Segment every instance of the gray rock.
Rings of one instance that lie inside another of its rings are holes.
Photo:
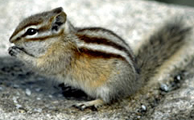
[[[194,9],[184,6],[178,6],[146,1],[124,0],[126,1],[110,0],[102,1],[76,0],[72,1],[68,0],[59,0],[35,1],[20,0],[20,2],[13,0],[1,0],[0,3],[0,25],[1,37],[0,48],[0,120],[20,120],[24,119],[29,120],[56,120],[60,119],[67,120],[100,120],[132,120],[136,119],[151,120],[165,120],[186,119],[184,120],[194,119],[194,76],[193,78],[194,72],[194,60],[189,56],[194,55],[193,42],[177,55],[182,57],[181,60],[177,59],[173,61],[174,66],[163,66],[168,69],[157,76],[147,84],[138,92],[129,98],[121,100],[110,105],[106,105],[98,109],[98,111],[92,111],[88,109],[83,112],[71,107],[74,103],[90,99],[89,98],[63,97],[61,89],[58,86],[59,83],[55,82],[33,72],[28,69],[23,67],[23,64],[8,55],[7,50],[11,45],[9,42],[9,37],[17,25],[23,18],[35,13],[61,6],[63,7],[72,23],[76,26],[98,26],[107,28],[112,30],[124,38],[134,51],[137,49],[137,44],[144,40],[162,25],[166,20],[170,19],[174,16],[183,16],[188,25],[194,25]],[[163,86],[165,92],[160,89],[160,85],[167,85],[171,87],[167,90],[166,86]],[[192,41],[193,36],[189,37]],[[181,71],[185,71],[183,75]]]

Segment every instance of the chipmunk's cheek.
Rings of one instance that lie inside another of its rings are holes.
[[[19,46],[22,50],[23,51],[27,54],[33,57],[39,57],[43,55],[44,55],[45,51],[44,47],[45,48],[44,44],[45,45],[44,43],[38,41],[34,41],[32,42],[25,42]]]

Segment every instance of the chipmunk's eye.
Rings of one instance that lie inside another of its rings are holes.
[[[25,34],[28,35],[33,35],[37,33],[38,31],[38,30],[34,28],[31,28],[27,29],[27,30]]]

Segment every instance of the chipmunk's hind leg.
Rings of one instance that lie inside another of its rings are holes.
[[[95,100],[84,102],[78,103],[72,106],[81,110],[84,110],[88,108],[94,111],[97,111],[97,108],[105,104],[105,102],[101,99],[97,99]]]

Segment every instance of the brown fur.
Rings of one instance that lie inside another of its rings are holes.
[[[87,81],[88,83],[89,81],[88,87],[91,87],[89,88],[94,89],[98,87],[103,85],[108,79],[110,75],[113,68],[112,61],[113,60],[107,59],[101,59],[97,57],[96,57],[83,53],[79,54],[78,54],[74,63],[72,63],[72,69],[73,73],[72,74],[77,80],[81,80],[83,82]]]

